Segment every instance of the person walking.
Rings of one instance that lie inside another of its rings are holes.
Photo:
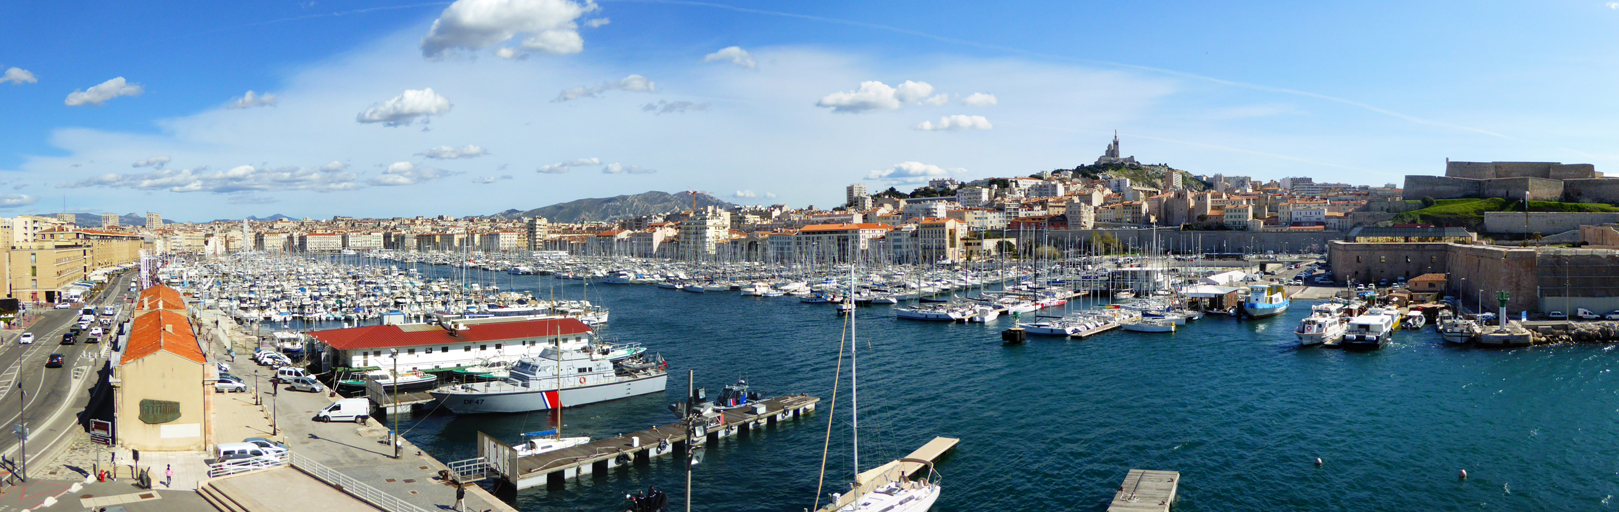
[[[464,498],[465,494],[465,489],[462,485],[458,485],[456,493],[456,502],[454,510],[457,512],[465,512]]]
[[[165,482],[165,486],[172,488],[172,481],[174,474],[172,467],[172,465],[166,465],[166,470],[165,474],[166,478]]]

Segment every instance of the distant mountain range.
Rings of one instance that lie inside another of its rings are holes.
[[[653,215],[692,210],[693,204],[692,195],[687,193],[672,194],[658,191],[651,191],[640,194],[615,196],[607,198],[591,198],[550,205],[525,211],[513,209],[492,215],[502,219],[515,219],[527,217],[543,217],[552,222],[569,223],[612,221],[646,215]],[[696,193],[696,204],[698,208],[713,206],[729,208],[732,204],[703,193]]]

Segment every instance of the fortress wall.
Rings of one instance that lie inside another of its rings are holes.
[[[1445,176],[1455,178],[1480,179],[1488,179],[1496,177],[1492,163],[1486,162],[1469,162],[1451,161],[1447,163]]]
[[[1406,200],[1419,200],[1425,197],[1431,197],[1435,199],[1447,199],[1473,197],[1478,197],[1482,194],[1485,181],[1476,179],[1419,175],[1407,175],[1403,189],[1402,198]]]
[[[1496,292],[1506,290],[1509,295],[1508,311],[1512,314],[1525,310],[1536,311],[1540,305],[1537,296],[1539,278],[1537,254],[1535,250],[1471,245],[1452,245],[1449,252],[1449,261],[1446,267],[1451,272],[1447,284],[1459,298],[1465,297],[1470,305],[1482,291],[1488,310],[1496,311],[1493,299]]]
[[[1548,201],[1561,201],[1564,191],[1564,182],[1557,180],[1524,177],[1522,178],[1506,178],[1490,180],[1485,183],[1481,192],[1483,197],[1494,197],[1512,200],[1523,200],[1525,191],[1530,193],[1531,200]]]
[[[1384,279],[1392,281],[1400,277],[1411,278],[1427,273],[1446,273],[1449,260],[1448,252],[1453,244],[1445,243],[1365,243],[1330,241],[1328,245],[1328,261],[1337,282],[1346,283],[1352,280],[1359,283],[1375,282]]]
[[[1585,212],[1529,212],[1527,216],[1528,233],[1539,233],[1549,235],[1580,229],[1582,225],[1594,225],[1619,223],[1619,213]],[[1521,234],[1525,234],[1526,213],[1519,212],[1484,212],[1484,232]]]
[[[1577,179],[1565,181],[1563,200],[1569,202],[1619,204],[1619,179],[1593,178],[1591,179]]]
[[[1589,179],[1598,177],[1593,164],[1569,164],[1565,165],[1560,164],[1551,166],[1548,178],[1565,180],[1578,179]]]
[[[1492,162],[1496,178],[1516,178],[1520,177],[1541,178],[1550,178],[1550,171],[1552,166],[1561,164],[1550,162]]]

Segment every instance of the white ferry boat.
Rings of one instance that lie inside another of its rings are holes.
[[[1342,345],[1346,348],[1377,349],[1387,345],[1394,331],[1398,326],[1400,318],[1397,311],[1374,307],[1368,310],[1365,314],[1352,318],[1343,337]]]
[[[1295,332],[1301,346],[1336,343],[1343,337],[1347,328],[1347,322],[1343,314],[1345,306],[1339,303],[1326,303],[1312,307],[1312,314],[1301,321]]]

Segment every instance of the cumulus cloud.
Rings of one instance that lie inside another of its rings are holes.
[[[442,169],[423,166],[419,167],[409,162],[397,162],[390,165],[379,175],[367,181],[370,185],[383,186],[407,186],[445,177],[450,174]]]
[[[231,104],[226,107],[229,109],[243,109],[261,106],[272,106],[276,104],[277,99],[277,95],[273,94],[264,94],[260,95],[249,89],[242,97],[234,98]]]
[[[738,46],[731,46],[706,55],[702,62],[708,63],[711,62],[729,62],[734,65],[750,69],[756,68],[756,62],[753,56]]]
[[[111,99],[121,96],[137,96],[144,92],[140,84],[128,84],[123,77],[116,77],[83,91],[77,90],[69,94],[64,101],[67,106],[74,106],[91,105],[98,106]]]
[[[576,99],[595,97],[606,91],[617,90],[632,92],[642,92],[651,93],[656,92],[656,84],[644,76],[633,74],[617,82],[608,82],[592,86],[583,86],[567,89],[559,93],[558,97],[552,100],[553,103],[568,101]]]
[[[583,48],[583,40],[578,31],[577,19],[586,13],[596,10],[597,6],[591,1],[582,4],[567,0],[457,0],[443,11],[421,42],[422,55],[427,58],[440,58],[450,49],[480,50],[502,44],[520,35],[526,35],[514,46],[501,47],[505,58],[519,58],[531,51],[559,55],[579,53]]]
[[[653,169],[649,169],[631,165],[627,166],[619,163],[610,163],[603,167],[602,174],[650,174],[658,172]]]
[[[132,167],[137,168],[146,167],[161,168],[171,161],[170,157],[164,156],[157,156],[132,163]]]
[[[682,101],[668,102],[661,100],[655,104],[651,103],[643,105],[642,110],[648,112],[653,112],[659,115],[666,113],[676,113],[690,111],[700,111],[707,110],[710,105],[709,103],[696,104],[688,101]]]
[[[421,118],[425,123],[427,116],[440,115],[450,110],[453,106],[448,99],[436,93],[430,87],[422,90],[409,90],[385,102],[374,104],[356,115],[357,123],[382,123],[386,126],[406,126]]]
[[[994,106],[998,104],[998,100],[996,96],[986,93],[974,93],[961,99],[961,104],[966,106],[983,107]]]
[[[597,158],[583,158],[570,161],[543,166],[537,169],[537,173],[552,174],[560,174],[569,172],[574,167],[601,165],[601,160]]]
[[[941,118],[938,122],[925,121],[912,127],[912,129],[926,131],[955,131],[972,129],[977,130],[991,130],[994,126],[983,116],[952,115]]]
[[[15,67],[11,67],[6,70],[4,74],[0,76],[0,83],[11,83],[14,85],[20,85],[26,83],[37,83],[37,78],[31,72]]]
[[[732,195],[736,198],[751,198],[758,197],[756,193],[750,190],[738,190]]]
[[[266,204],[278,202],[275,198],[264,196],[256,196],[248,194],[232,194],[226,203],[230,204]]]
[[[39,199],[39,197],[21,194],[0,194],[0,208],[12,208],[31,205],[37,203]]]
[[[469,145],[463,148],[456,148],[448,146],[439,146],[416,154],[431,159],[449,159],[472,158],[489,154],[484,148],[474,145]]]
[[[253,191],[277,191],[304,190],[325,192],[360,188],[355,174],[346,172],[348,165],[335,161],[319,167],[291,167],[269,168],[242,165],[227,170],[214,172],[205,167],[181,170],[162,169],[147,173],[110,173],[92,177],[76,182],[58,184],[56,188],[87,188],[96,187],[153,191],[235,193]]]
[[[907,161],[893,166],[889,168],[870,171],[865,179],[870,180],[879,180],[900,183],[921,183],[933,179],[945,178],[968,171],[963,168],[946,168],[914,161]]]
[[[1614,10],[1619,10],[1619,2],[1607,2],[1606,6]]]
[[[473,180],[473,183],[480,184],[491,184],[503,180],[510,180],[514,178],[510,175],[503,175],[495,177],[481,177]]]
[[[829,108],[838,113],[860,113],[881,110],[896,110],[908,105],[922,104],[931,105],[941,105],[948,102],[948,98],[945,94],[934,95],[934,87],[924,82],[905,81],[896,87],[891,87],[879,81],[861,82],[858,90],[833,93],[824,97],[815,104],[820,107]]]
[[[597,28],[608,24],[611,22],[609,18],[597,18],[584,21],[583,25],[589,28]]]

